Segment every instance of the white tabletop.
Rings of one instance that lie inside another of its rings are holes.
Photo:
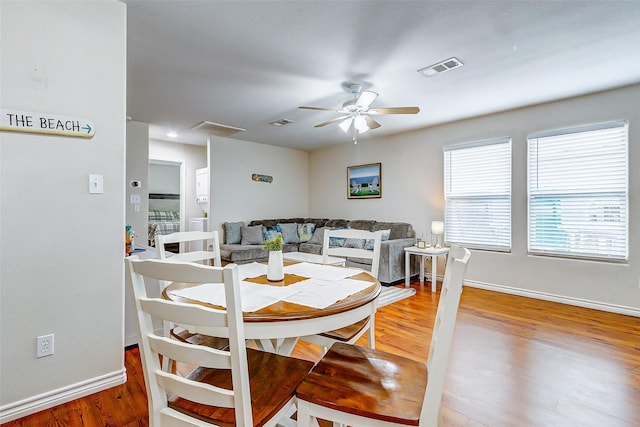
[[[318,255],[309,253],[299,252],[283,252],[283,259],[290,261],[307,262],[323,264],[325,263],[324,260],[323,255]],[[334,257],[328,256],[326,264],[332,265],[336,265],[345,266],[345,258]]]
[[[403,251],[416,254],[433,255],[440,255],[445,254],[449,252],[450,248],[446,247],[437,248],[435,247],[420,248],[413,246],[409,247],[405,247]]]

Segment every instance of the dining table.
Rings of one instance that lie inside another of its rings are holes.
[[[345,327],[368,317],[375,313],[381,286],[378,280],[369,273],[361,269],[304,262],[284,262],[284,279],[280,281],[269,281],[266,276],[267,266],[264,262],[238,265],[238,270],[245,335],[245,339],[254,341],[260,349],[284,355],[290,354],[300,337],[322,333]],[[224,309],[224,292],[222,284],[202,284],[198,285],[173,282],[163,290],[162,297],[169,300],[197,304],[217,309]],[[190,332],[220,337],[219,331],[211,328],[188,326]]]

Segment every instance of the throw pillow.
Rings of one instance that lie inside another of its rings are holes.
[[[244,222],[225,222],[224,224],[225,232],[226,244],[240,244],[242,237],[241,231],[244,226]]]
[[[242,236],[241,244],[244,245],[258,245],[256,244],[263,245],[264,243],[264,238],[262,228],[264,228],[260,225],[256,226],[243,227],[241,232]]]
[[[319,227],[321,228],[316,228],[315,233],[314,231],[312,238],[307,242],[311,244],[322,245],[323,245],[324,237],[324,232],[326,229],[326,227]]]
[[[275,226],[271,226],[273,227],[262,227],[263,237],[265,241],[267,240],[271,240],[275,239],[280,231],[279,227]]]
[[[372,239],[367,239],[367,240],[365,244],[364,249],[369,250],[373,250],[374,248],[374,240]],[[389,240],[390,232],[390,230],[381,230],[382,232],[381,241],[384,241]]]
[[[352,248],[363,249],[365,246],[365,240],[363,239],[351,238],[346,238],[344,243],[344,247],[347,248]],[[373,244],[373,239],[372,241],[372,246]],[[373,250],[373,245],[372,248]]]
[[[316,226],[314,223],[305,223],[303,224],[297,224],[297,229],[299,240],[299,242],[308,242],[313,236]]]
[[[330,237],[329,240],[329,247],[344,247],[347,239],[345,238],[334,237]]]
[[[294,223],[284,223],[282,224],[278,224],[278,226],[281,231],[283,238],[283,243],[299,243],[300,240],[298,234],[298,224]]]

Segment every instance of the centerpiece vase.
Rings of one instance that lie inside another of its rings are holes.
[[[269,251],[269,254],[267,270],[267,279],[270,281],[283,281],[284,277],[283,257],[281,249],[280,251]]]

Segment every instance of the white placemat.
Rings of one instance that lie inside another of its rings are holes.
[[[285,287],[279,287],[267,285],[263,285],[242,281],[240,283],[240,293],[242,308],[242,312],[254,312],[293,295],[300,291],[291,286]],[[169,292],[169,294],[219,306],[226,307],[224,284],[220,283],[213,284],[205,284]]]
[[[319,264],[304,262],[290,265],[284,267],[284,273],[293,274],[314,279],[319,279],[331,281],[339,281],[348,277],[361,273],[364,270]]]
[[[284,297],[284,301],[322,309],[328,307],[336,302],[365,289],[371,286],[371,282],[352,279],[346,279],[338,281],[324,280],[315,278],[311,278],[286,287],[289,288],[294,288],[298,291],[288,296]]]
[[[260,263],[255,262],[251,263],[238,265],[238,269],[239,279],[243,280],[247,278],[253,278],[268,274],[267,273],[267,265]]]

